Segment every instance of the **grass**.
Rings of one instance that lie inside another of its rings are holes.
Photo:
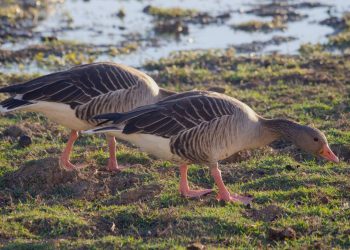
[[[199,13],[197,11],[193,9],[185,9],[177,7],[169,8],[152,6],[148,6],[144,11],[150,15],[151,15],[157,18],[162,19],[175,18],[179,18],[192,17]]]
[[[336,34],[330,37],[329,40],[328,44],[330,47],[337,48],[344,50],[350,47],[350,14],[346,12],[340,20],[340,27],[334,27],[338,29],[337,30]]]
[[[241,162],[221,164],[224,181],[232,192],[248,193],[254,196],[255,200],[251,208],[238,204],[217,203],[214,193],[200,200],[185,199],[178,194],[178,168],[171,163],[159,161],[127,145],[119,144],[118,158],[121,164],[139,164],[120,173],[112,174],[104,172],[96,173],[95,169],[103,170],[108,154],[103,138],[84,136],[77,141],[72,161],[85,162],[90,166],[78,173],[67,173],[45,163],[40,163],[40,159],[51,157],[57,158],[69,133],[63,128],[34,113],[21,113],[3,116],[0,120],[0,127],[2,131],[10,125],[21,124],[36,132],[33,144],[27,148],[18,148],[16,138],[0,137],[0,187],[0,205],[2,218],[0,225],[0,244],[6,249],[52,249],[56,248],[73,249],[137,248],[142,249],[182,249],[195,242],[199,242],[209,248],[233,248],[250,249],[262,247],[273,248],[350,248],[349,198],[349,155],[345,153],[350,148],[349,83],[350,61],[346,58],[308,49],[305,56],[291,56],[237,57],[232,50],[218,51],[182,52],[156,62],[150,62],[145,66],[161,85],[174,89],[206,88],[215,84],[225,88],[227,94],[244,101],[266,117],[289,117],[305,124],[313,124],[327,133],[330,144],[342,158],[342,164],[336,165],[319,160],[294,149],[258,150],[250,157],[243,158]],[[189,179],[193,187],[215,187],[207,168],[194,164],[189,171]],[[1,85],[30,78],[32,75],[10,75],[2,73],[0,77]],[[273,237],[272,230],[283,230],[290,227],[295,233],[295,237],[282,239]],[[266,216],[269,206],[277,206],[276,216]],[[52,178],[62,178],[55,182],[44,178]],[[21,185],[14,175],[26,182]],[[35,129],[28,124],[36,124]]]
[[[235,29],[240,30],[241,30],[249,32],[254,32],[259,31],[268,32],[276,30],[282,30],[286,29],[286,25],[281,18],[277,17],[270,21],[265,22],[261,21],[256,21],[256,20],[244,22],[236,25],[231,26]]]

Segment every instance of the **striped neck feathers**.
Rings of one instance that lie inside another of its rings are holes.
[[[326,146],[328,147],[328,143],[324,133],[317,129],[312,127],[299,124],[293,121],[288,120],[284,119],[263,119],[262,123],[265,130],[266,131],[276,138],[281,137],[288,140],[292,142],[297,146],[305,151],[316,155],[320,154],[321,150]]]
[[[282,138],[292,142],[295,144],[299,144],[297,143],[298,141],[301,133],[300,132],[304,130],[306,126],[304,126],[296,122],[290,120],[284,119],[266,119],[262,118],[261,121],[262,127],[262,131],[261,136],[263,137],[263,141],[267,141],[266,145],[280,138]]]

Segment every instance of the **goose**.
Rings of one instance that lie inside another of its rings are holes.
[[[162,100],[157,103],[137,108],[129,112],[104,114],[93,117],[103,121],[100,125],[93,129],[86,131],[86,133],[108,133],[119,138],[130,142],[138,146],[143,150],[159,158],[179,164],[180,168],[180,185],[179,190],[182,195],[189,197],[199,197],[212,191],[211,189],[191,190],[187,178],[188,163],[207,164],[218,188],[218,200],[247,203],[251,202],[252,198],[230,193],[223,182],[218,162],[239,151],[264,146],[281,137],[291,141],[300,148],[312,154],[321,156],[330,161],[338,163],[339,160],[329,147],[326,137],[320,130],[285,119],[266,119],[256,113],[246,104],[236,99],[223,94],[206,91],[190,91],[173,95]]]
[[[4,93],[8,93],[13,96],[1,102],[0,103],[0,112],[6,112],[18,110],[37,112],[42,113],[50,119],[59,124],[71,130],[67,144],[59,159],[60,166],[69,171],[78,168],[70,162],[70,156],[74,143],[77,139],[80,131],[92,128],[96,125],[96,121],[89,118],[98,114],[113,112],[125,112],[140,106],[157,102],[163,98],[171,95],[175,93],[158,87],[154,80],[146,74],[138,70],[121,64],[104,62],[80,65],[67,70],[42,76],[26,82],[1,88],[0,92]],[[107,168],[110,171],[117,171],[121,169],[116,160],[116,139],[112,136],[107,136],[107,140],[109,148],[109,158]]]

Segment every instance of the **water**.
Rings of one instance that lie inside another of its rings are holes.
[[[138,33],[144,39],[157,38],[157,46],[150,46],[148,41],[143,41],[141,48],[131,54],[114,57],[106,55],[100,56],[97,60],[102,61],[106,60],[117,61],[136,67],[141,66],[146,60],[157,60],[162,57],[167,57],[172,51],[200,49],[216,49],[227,48],[231,46],[254,41],[266,41],[277,35],[282,36],[293,36],[298,39],[279,45],[269,45],[259,53],[263,54],[275,51],[287,54],[296,54],[301,44],[308,43],[327,42],[327,35],[333,32],[333,28],[320,25],[320,21],[328,17],[329,6],[311,9],[298,9],[300,13],[307,14],[308,18],[295,22],[289,22],[286,30],[268,33],[256,32],[251,33],[234,30],[229,26],[250,20],[271,20],[271,18],[263,18],[242,12],[251,8],[255,5],[264,2],[256,0],[177,0],[170,1],[158,0],[129,0],[125,1],[109,0],[92,0],[88,1],[78,0],[66,0],[51,7],[46,19],[40,22],[35,31],[44,35],[56,36],[60,39],[72,40],[100,45],[107,44],[116,45],[126,40],[129,34]],[[182,35],[177,38],[170,36],[156,36],[153,31],[152,17],[142,11],[147,4],[159,7],[173,7],[192,8],[215,15],[222,13],[228,10],[232,11],[231,18],[222,24],[197,25],[189,24],[189,35]],[[350,9],[350,2],[343,0],[330,1],[324,0],[319,2],[333,6],[331,10],[332,14],[340,16],[345,11]],[[19,49],[39,42],[38,38],[15,43],[4,44],[1,48],[14,49]],[[119,18],[115,15],[122,8],[126,14],[124,19]],[[34,67],[30,65],[26,67],[30,70]]]

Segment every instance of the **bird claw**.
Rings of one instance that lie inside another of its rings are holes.
[[[119,172],[127,168],[128,168],[128,166],[118,165],[116,161],[114,159],[113,161],[109,161],[107,166],[106,170],[110,172]]]
[[[250,203],[255,198],[251,197],[243,196],[236,194],[231,195],[231,194],[226,195],[218,194],[217,199],[219,201],[224,200],[222,201],[231,202],[240,202],[246,205]]]
[[[181,191],[180,189],[181,194],[186,197],[189,198],[194,198],[203,196],[208,194],[214,190],[211,189],[204,189],[200,190],[191,190]]]
[[[60,157],[59,162],[59,166],[63,169],[67,171],[73,171],[78,169],[80,168],[76,166],[69,161],[70,160],[62,159]]]
[[[110,166],[108,165],[106,169],[107,171],[112,172],[119,172],[127,168],[129,167],[127,166],[123,166],[119,165],[115,166]]]

